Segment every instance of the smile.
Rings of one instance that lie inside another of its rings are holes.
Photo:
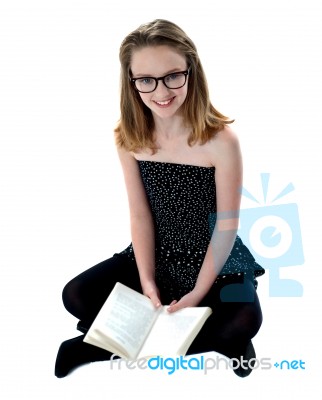
[[[174,97],[170,99],[165,101],[154,101],[157,105],[162,106],[167,106],[173,101],[175,97]]]

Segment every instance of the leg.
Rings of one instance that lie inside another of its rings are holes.
[[[225,285],[217,283],[207,296],[201,305],[208,305],[213,309],[213,313],[206,322],[187,353],[192,354],[210,351],[216,351],[230,358],[240,358],[250,352],[251,339],[257,334],[262,322],[262,314],[257,294],[253,284],[250,280],[246,279],[243,283],[235,283],[238,294],[243,300],[241,301],[222,301],[221,290],[228,285]],[[252,301],[246,301],[247,298]]]
[[[135,263],[130,261],[126,256],[116,254],[111,258],[102,262],[77,276],[66,285],[63,291],[63,301],[66,308],[72,315],[81,320],[82,326],[88,329],[113,288],[116,282],[120,282],[138,291],[141,291],[141,287],[137,268]],[[112,353],[83,342],[84,334],[62,343],[58,351],[55,367],[55,375],[60,378],[66,376],[70,371],[79,366],[91,362],[109,360]]]
[[[136,263],[129,260],[126,256],[115,254],[112,258],[108,259],[85,271],[70,281],[63,290],[63,302],[66,309],[79,320],[86,321],[91,324],[113,288],[116,282],[120,282],[132,288],[137,291],[141,292],[141,287]]]

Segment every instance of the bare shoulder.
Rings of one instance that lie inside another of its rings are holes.
[[[128,188],[132,186],[133,186],[134,182],[138,183],[141,179],[138,166],[137,161],[132,153],[120,147],[117,147],[117,152],[119,157],[125,180],[126,185]]]
[[[241,158],[240,142],[237,134],[230,126],[226,126],[223,130],[219,131],[212,140],[208,142],[208,154],[211,160],[213,165],[217,166],[219,162],[224,160],[228,161],[232,159]]]
[[[127,192],[130,211],[131,216],[145,216],[150,215],[150,208],[149,208],[145,191],[141,177],[137,161],[132,153],[122,148],[117,148],[118,155],[120,160],[123,171],[124,179]]]
[[[239,146],[239,139],[237,133],[231,127],[226,125],[224,129],[218,132],[215,137],[213,143],[214,146],[225,146],[223,147]]]
[[[130,175],[137,175],[139,174],[139,170],[136,158],[135,158],[134,154],[121,147],[117,147],[117,151],[120,162],[125,176]]]
[[[122,165],[125,163],[131,162],[135,162],[135,159],[132,153],[128,151],[121,147],[118,146],[116,147],[118,155]]]

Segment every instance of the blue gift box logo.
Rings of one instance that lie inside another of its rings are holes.
[[[273,297],[298,297],[303,295],[303,288],[299,281],[288,279],[280,279],[279,274],[280,268],[289,266],[302,265],[304,262],[304,258],[299,216],[298,208],[297,204],[293,203],[276,205],[267,205],[266,203],[270,174],[262,172],[261,177],[264,201],[264,205],[261,206],[259,201],[250,193],[244,188],[242,188],[242,195],[256,202],[259,206],[253,208],[241,209],[240,214],[240,224],[238,234],[254,256],[257,262],[269,271],[269,294]],[[294,186],[290,182],[272,201],[272,203],[294,190]]]

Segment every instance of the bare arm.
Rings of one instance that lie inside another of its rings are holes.
[[[159,293],[155,283],[155,246],[154,225],[151,211],[148,202],[137,162],[133,156],[128,152],[122,149],[118,149],[118,153],[122,168],[127,191],[130,214],[130,219],[132,243],[137,264],[143,293],[150,298],[155,306],[160,306]]]
[[[242,183],[242,160],[238,138],[230,129],[221,133],[214,144],[216,147],[213,153],[213,164],[216,168],[215,174],[216,188],[217,212],[217,220],[213,234],[193,291],[188,294],[176,303],[174,301],[169,311],[172,312],[184,307],[198,305],[210,289],[225,263],[231,251],[235,241],[238,227],[239,212],[241,195],[240,190]]]

